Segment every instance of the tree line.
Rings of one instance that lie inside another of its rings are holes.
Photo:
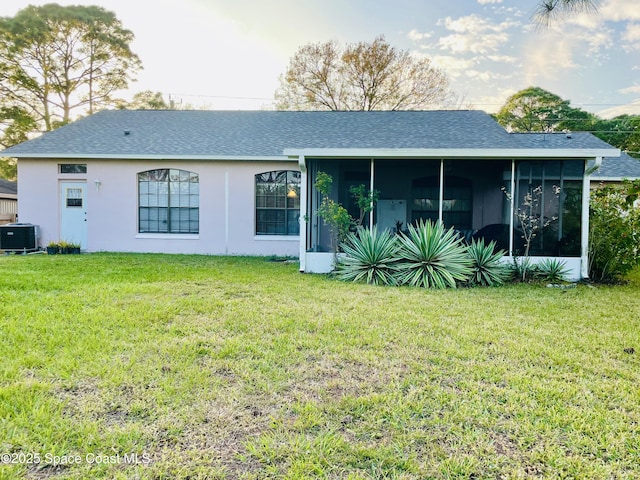
[[[509,97],[499,111],[494,115],[495,119],[509,131],[520,132],[544,132],[585,131],[590,132],[604,141],[627,152],[631,155],[640,158],[640,115],[633,115],[623,114],[610,119],[605,119],[579,108],[572,107],[569,100],[563,99],[557,95],[538,87],[529,87]]]

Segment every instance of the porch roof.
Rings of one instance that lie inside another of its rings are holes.
[[[100,112],[6,150],[0,155],[22,158],[89,159],[186,159],[217,160],[270,159],[287,160],[306,152],[335,156],[440,157],[581,157],[586,158],[603,155],[616,156],[618,151],[589,134],[574,134],[569,140],[564,134],[530,135],[509,134],[489,115],[481,111],[391,111],[355,112],[200,111],[135,111],[119,110]]]
[[[640,178],[640,160],[630,156],[625,152],[622,151],[619,158],[604,158],[601,166],[597,171],[592,174],[592,180],[605,182],[610,181],[618,182],[624,179],[628,179],[632,180]]]
[[[11,181],[1,178],[0,179],[0,197],[5,198],[16,198],[17,192],[17,181]]]

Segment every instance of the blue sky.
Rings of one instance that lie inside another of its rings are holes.
[[[622,113],[640,114],[640,0],[602,0],[598,13],[566,20],[551,29],[538,31],[532,28],[531,19],[537,0],[195,0],[156,0],[149,2],[138,0],[57,0],[61,4],[96,4],[113,11],[136,36],[132,49],[141,57],[144,67],[126,97],[137,91],[149,89],[169,94],[178,101],[215,109],[245,109],[268,108],[278,83],[278,76],[285,71],[289,59],[302,44],[334,39],[344,43],[371,40],[382,34],[395,47],[429,57],[449,75],[452,87],[464,106],[494,112],[501,106],[509,95],[529,86],[539,86],[570,100],[574,106],[606,116]],[[0,15],[10,16],[29,4],[44,4],[51,0],[1,0]]]

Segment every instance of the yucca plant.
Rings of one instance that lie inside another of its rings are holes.
[[[531,257],[519,257],[514,255],[512,258],[512,262],[509,268],[510,274],[513,280],[517,282],[526,282],[532,279],[536,275],[537,269],[537,264],[535,264],[531,261]]]
[[[419,221],[417,228],[410,224],[408,235],[403,234],[399,236],[401,263],[400,261],[398,279],[399,283],[429,288],[455,288],[458,282],[467,281],[471,273],[471,260],[466,253],[466,248],[462,239],[457,237],[453,229],[446,230],[441,222]]]
[[[376,225],[370,229],[359,226],[356,231],[348,234],[341,246],[345,256],[339,259],[336,268],[338,277],[343,280],[356,282],[363,281],[370,284],[396,285],[397,263],[398,259],[397,255],[399,248],[395,235],[391,235],[387,230],[378,233]]]
[[[471,268],[473,272],[468,282],[472,285],[493,286],[503,285],[510,275],[508,267],[500,261],[505,254],[504,250],[495,251],[496,242],[492,241],[486,246],[483,238],[477,239],[473,239],[467,250],[467,253],[472,263]]]
[[[558,283],[566,281],[566,277],[570,271],[566,266],[566,262],[561,260],[547,258],[542,260],[537,264],[537,268],[535,274],[537,278],[545,282]]]

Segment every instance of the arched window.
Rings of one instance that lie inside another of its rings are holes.
[[[300,172],[280,170],[261,173],[255,176],[256,214],[256,223],[255,227],[256,235],[299,235],[300,227],[299,223],[300,209],[300,182],[301,176]]]
[[[199,233],[199,178],[198,174],[184,170],[174,169],[158,169],[138,173],[139,215],[139,233]]]
[[[454,227],[461,230],[472,228],[472,180],[454,176],[446,176],[444,183],[443,216],[443,222],[446,227]],[[439,212],[439,176],[421,177],[413,181],[413,191],[412,220],[429,219],[434,221],[438,220]]]

